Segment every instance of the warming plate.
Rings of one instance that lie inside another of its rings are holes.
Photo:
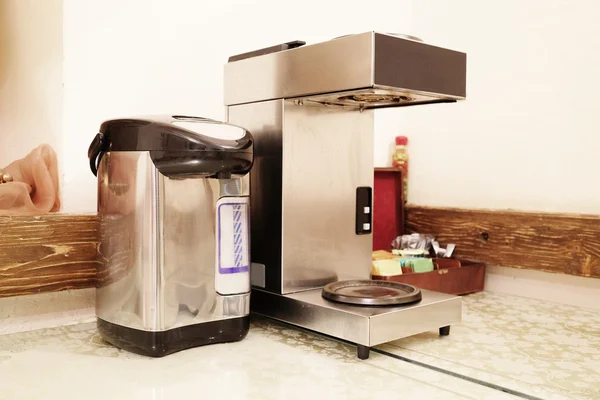
[[[276,294],[255,288],[253,288],[251,299],[251,312],[357,344],[360,358],[368,358],[368,348],[381,344],[428,331],[439,329],[442,335],[448,335],[450,325],[461,321],[462,301],[460,297],[421,289],[422,300],[418,303],[401,306],[377,307],[354,306],[332,302],[322,298],[321,288],[285,295]]]

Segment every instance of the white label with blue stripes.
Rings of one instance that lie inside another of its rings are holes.
[[[232,198],[221,198],[217,204],[217,265],[219,274],[232,274],[249,272],[249,248],[248,199],[244,197],[234,197]]]

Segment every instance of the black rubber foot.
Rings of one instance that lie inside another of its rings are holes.
[[[450,333],[450,326],[445,326],[440,328],[439,329],[439,335],[442,336],[448,336]]]
[[[369,358],[370,351],[370,347],[362,345],[357,345],[357,354],[359,359],[364,360]]]

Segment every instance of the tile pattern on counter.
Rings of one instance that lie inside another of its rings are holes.
[[[580,399],[600,399],[600,315],[594,310],[518,297],[485,292],[463,297],[463,322],[452,327],[450,336],[441,339],[434,331],[403,339],[380,347],[382,350],[479,379],[546,399],[559,396]]]
[[[79,289],[28,295],[0,298],[0,335],[15,333],[74,324],[95,321],[95,311],[94,307],[95,293],[94,289]]]
[[[343,399],[414,398],[439,399],[513,399],[507,394],[374,353],[367,362],[357,360],[355,347],[316,335],[296,330],[268,320],[255,319],[248,337],[241,342],[207,346],[181,352],[159,359],[148,358],[119,350],[103,342],[95,329],[95,324],[83,324],[0,336],[0,391],[2,399],[73,398],[181,399],[217,396],[234,399],[296,399],[319,398]]]
[[[315,354],[321,354],[328,357],[336,358],[349,365],[369,365],[379,370],[384,371],[410,379],[420,388],[425,384],[445,389],[453,393],[446,394],[444,398],[453,398],[456,394],[459,398],[468,399],[515,399],[515,397],[499,391],[485,387],[457,378],[414,365],[386,356],[371,351],[370,359],[362,361],[357,359],[356,348],[357,347],[306,331],[294,329],[284,325],[267,320],[260,320],[255,323],[253,328],[260,331],[266,338]],[[396,398],[405,393],[410,394],[410,392],[396,391],[391,398]],[[421,392],[417,390],[414,395],[427,396],[427,392]],[[409,394],[406,398],[412,398]]]

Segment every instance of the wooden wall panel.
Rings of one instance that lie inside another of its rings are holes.
[[[600,216],[596,216],[437,208],[406,206],[406,231],[434,234],[442,243],[457,243],[456,256],[489,264],[600,278]],[[94,287],[97,282],[97,271],[100,270],[100,279],[109,281],[113,278],[102,275],[101,260],[98,254],[98,235],[99,221],[95,215],[51,215],[38,217],[0,217],[0,297],[4,297],[63,290]]]
[[[98,230],[98,218],[94,215],[50,215],[37,217],[0,217],[0,297],[4,297],[70,289],[94,287],[96,282]]]
[[[600,216],[519,212],[420,207],[416,206],[406,206],[406,230],[410,232],[429,233],[435,235],[441,243],[456,243],[456,257],[486,262],[487,264],[545,271],[589,277],[600,277]]]

